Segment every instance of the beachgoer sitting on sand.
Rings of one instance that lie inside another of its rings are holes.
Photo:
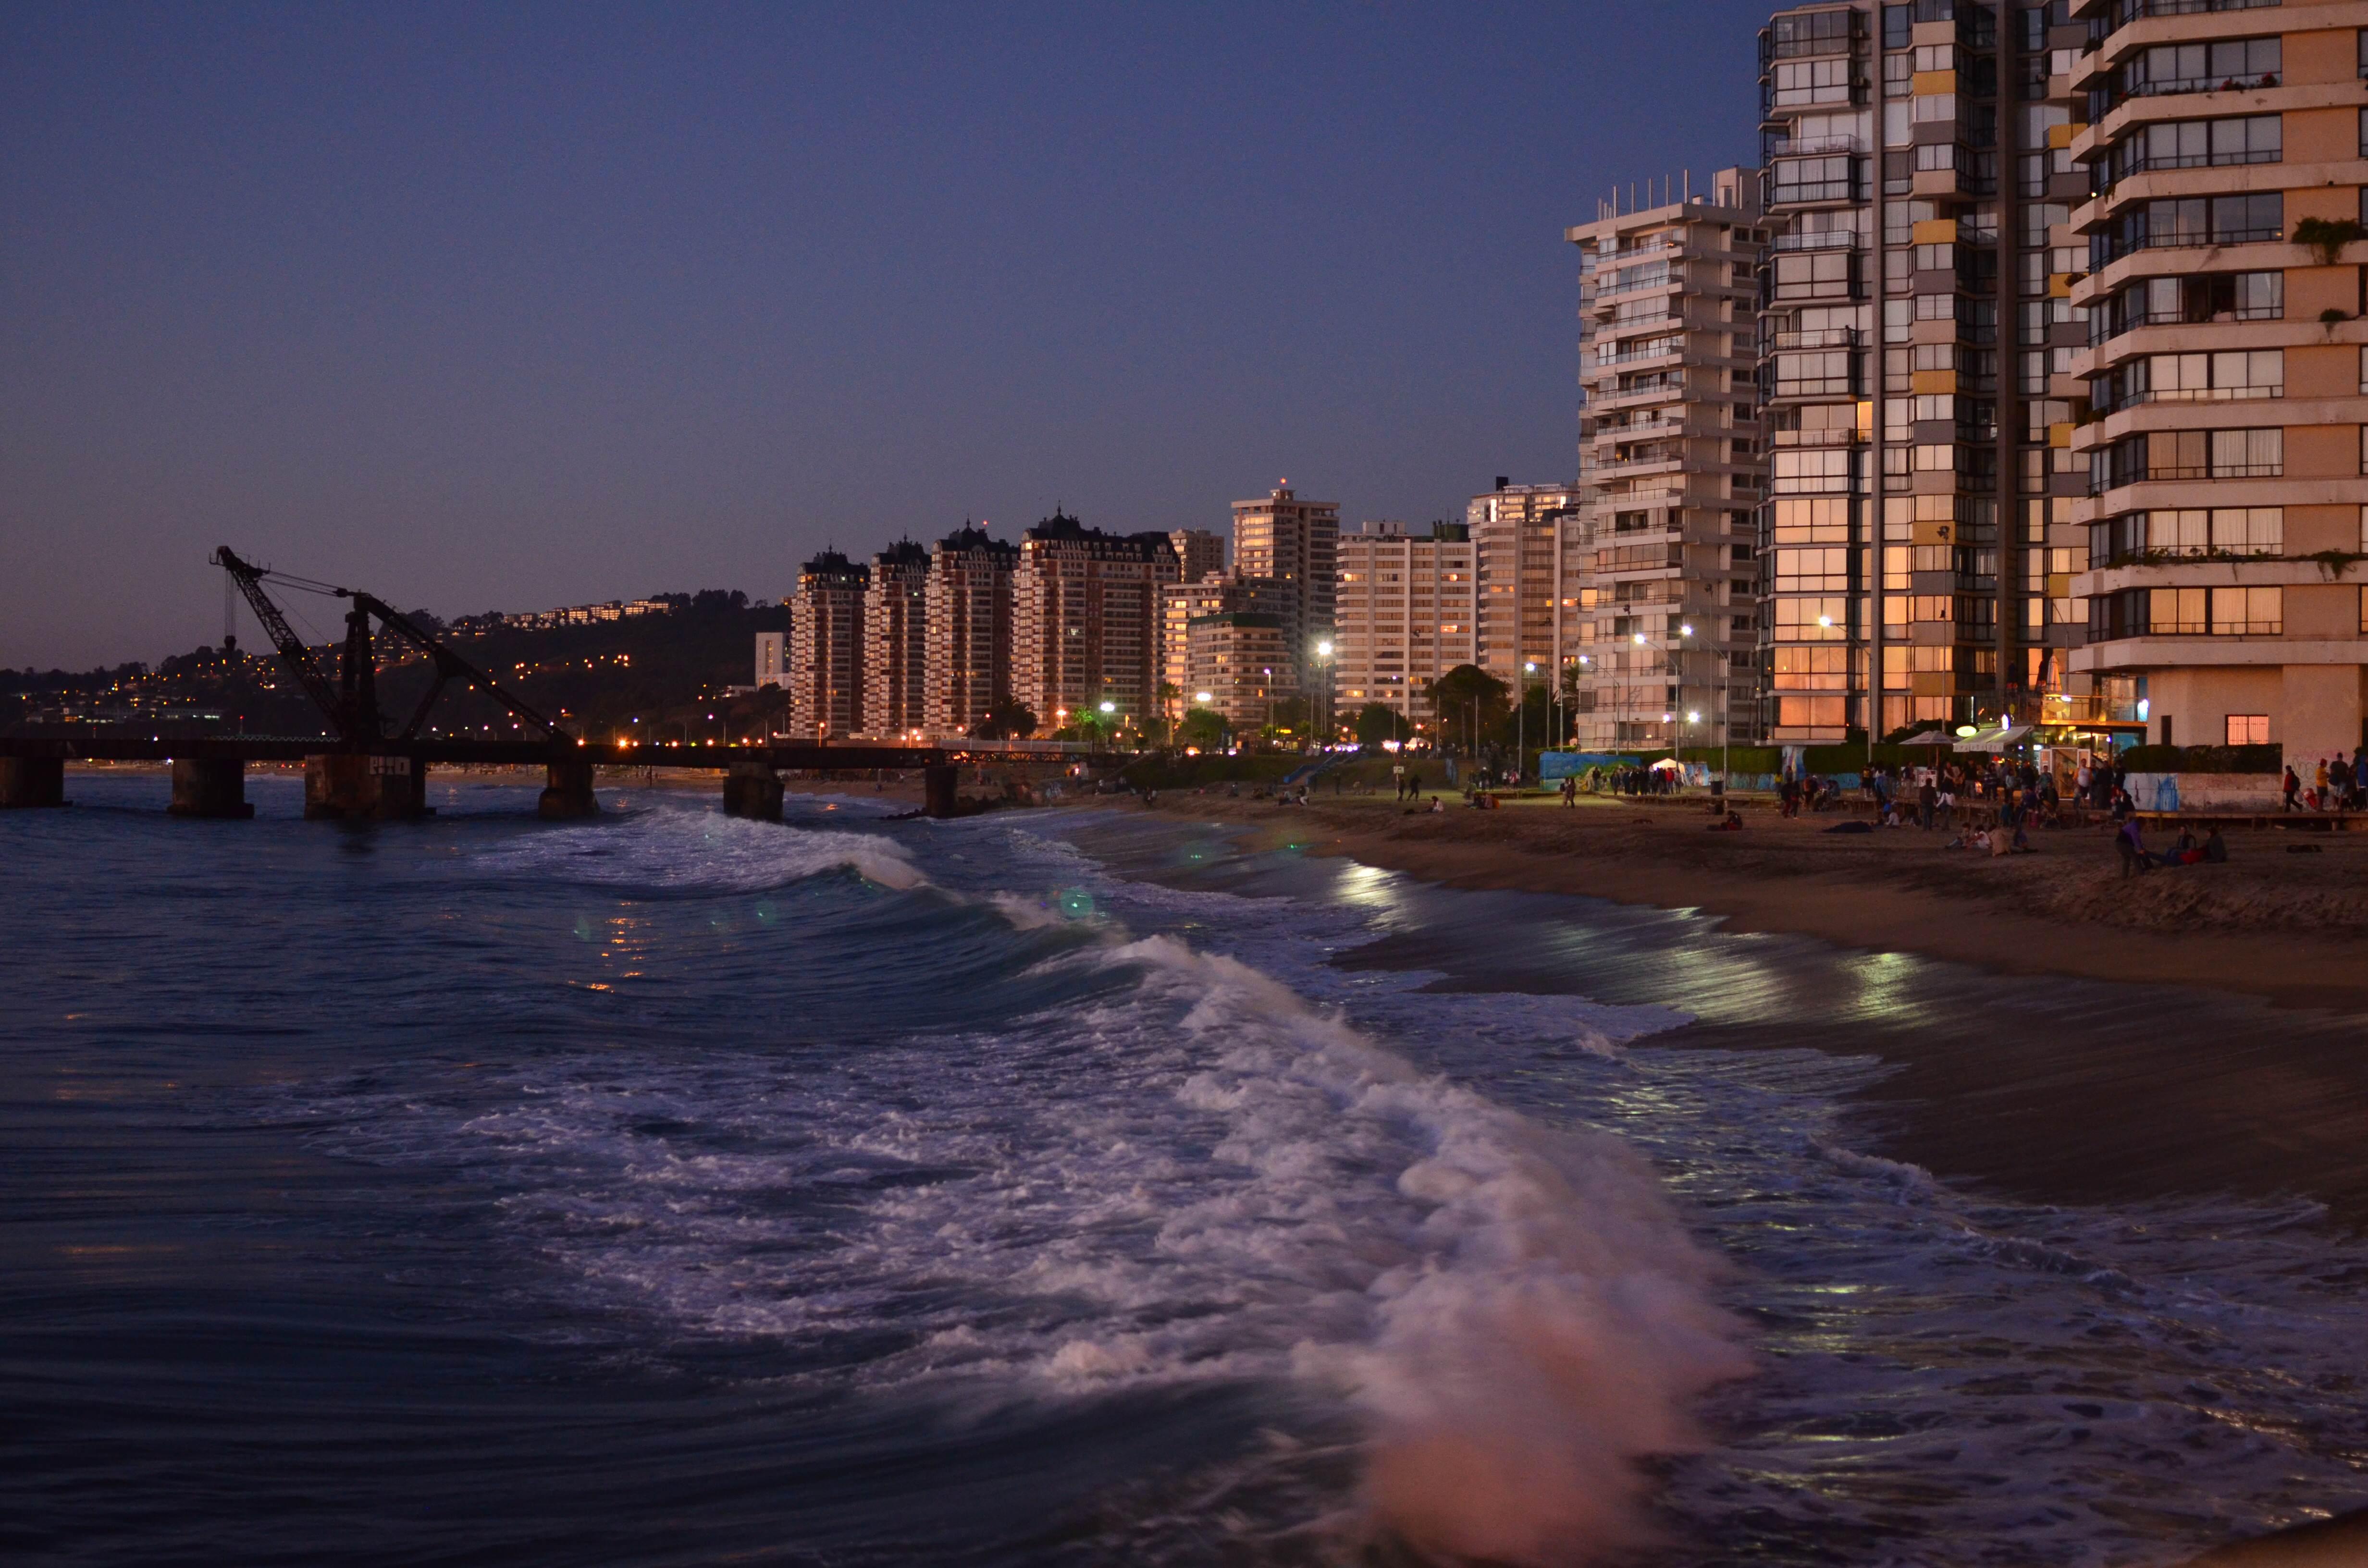
[[[1433,813],[1442,812],[1444,809],[1439,796],[1433,795],[1430,800],[1429,811]]]
[[[2203,858],[2205,863],[2225,864],[2228,859],[2228,852],[2219,827],[2215,825],[2210,829],[2203,847]]]
[[[1705,831],[1719,832],[1739,832],[1743,830],[1743,822],[1738,812],[1729,811],[1721,821],[1709,824]]]

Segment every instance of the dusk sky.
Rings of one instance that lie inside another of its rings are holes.
[[[1226,527],[1228,502],[1289,479],[1355,519],[1452,516],[1493,477],[1565,479],[1575,466],[1576,262],[1560,234],[1612,186],[1754,158],[1753,40],[1766,0],[1432,6],[1340,2],[1293,6],[6,6],[0,15],[0,665],[77,666],[160,656],[219,639],[222,599],[215,543],[450,616],[722,585],[777,598],[825,541],[857,552],[983,518],[1006,538],[1059,505],[1104,528]]]

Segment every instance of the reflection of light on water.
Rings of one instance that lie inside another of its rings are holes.
[[[1922,964],[1911,955],[1896,952],[1875,952],[1847,961],[1840,967],[1859,983],[1853,1006],[1858,1018],[1916,1025],[1929,1020],[1930,1004],[1914,991],[1921,977]]]
[[[1080,888],[1070,888],[1058,894],[1057,904],[1062,914],[1069,919],[1077,920],[1090,918],[1095,913],[1094,899],[1090,893]]]

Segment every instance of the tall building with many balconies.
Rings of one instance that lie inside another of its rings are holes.
[[[1287,632],[1303,671],[1313,669],[1313,643],[1330,636],[1333,624],[1339,510],[1337,504],[1301,500],[1285,482],[1263,498],[1233,503],[1235,574],[1241,578],[1269,578],[1286,585],[1293,598]]]
[[[1767,238],[1757,170],[1721,170],[1697,196],[1689,179],[1676,197],[1632,210],[1609,201],[1596,221],[1565,232],[1582,256],[1581,473],[1554,596],[1553,658],[1572,698],[1572,737],[1585,749],[1753,741],[1759,737],[1757,519],[1768,472],[1759,403],[1757,301]],[[1523,662],[1535,658],[1536,637],[1524,637]]]
[[[932,549],[926,592],[925,728],[939,736],[958,737],[968,733],[1011,695],[1011,648],[1013,630],[1013,577],[1019,553],[1016,546],[993,540],[983,528],[968,524],[941,540]]]
[[[1772,455],[1771,497],[1761,517],[1762,631],[1772,738],[1801,743],[1990,715],[2092,717],[2069,657],[2087,631],[2070,586],[2087,537],[2072,513],[2086,479],[2069,442],[2072,358],[2086,342],[2067,278],[2084,266],[2069,220],[2087,186],[2064,148],[2065,107],[2047,102],[2049,62],[2079,33],[2051,24],[2051,7],[1962,0],[1856,1],[1785,8],[1760,34],[1765,205],[1778,224],[1763,293],[1763,389]]]
[[[1338,536],[1332,679],[1336,711],[1345,724],[1369,703],[1382,703],[1407,724],[1406,738],[1436,717],[1429,685],[1458,665],[1475,663],[1478,584],[1469,526],[1440,522],[1417,534],[1396,522],[1370,522]]]
[[[911,737],[926,728],[926,676],[928,663],[927,587],[931,555],[921,545],[905,539],[873,556],[865,590],[861,635],[864,731],[883,738]]]
[[[1041,728],[1049,733],[1110,703],[1114,720],[1139,724],[1159,711],[1161,588],[1181,572],[1174,544],[1167,533],[1110,534],[1058,513],[1024,532],[1013,581],[1014,605],[1011,665],[1014,695],[1036,714]]]
[[[2071,217],[2088,249],[2063,284],[2089,324],[2089,344],[2072,368],[2087,404],[2068,440],[2089,470],[2089,495],[2074,510],[2087,535],[2071,597],[2087,602],[2088,644],[2071,656],[2074,673],[2143,715],[2153,741],[2181,745],[2277,743],[2302,776],[2368,741],[2368,592],[2350,561],[2368,550],[2368,486],[2361,478],[2368,420],[2368,274],[2339,239],[2368,213],[2368,119],[2360,86],[2368,71],[2368,11],[2332,0],[2249,6],[2078,2],[2053,62],[2070,157],[2089,169],[2092,194]]]
[[[1551,683],[1555,664],[1564,553],[1578,539],[1577,486],[1565,483],[1516,485],[1502,478],[1492,491],[1474,496],[1467,503],[1466,523],[1477,582],[1476,626],[1471,662],[1510,686],[1525,679],[1531,684]]]
[[[836,550],[826,550],[803,564],[794,596],[791,598],[790,671],[791,733],[801,740],[844,738],[860,732],[864,724],[862,677],[863,611],[869,573]]]

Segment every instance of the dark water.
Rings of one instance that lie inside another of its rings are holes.
[[[1561,1562],[1624,1542],[1666,1563],[2144,1562],[2368,1498],[2367,1256],[2305,1202],[2202,1198],[2053,1208],[1879,1157],[1861,1111],[1885,1031],[1954,1028],[1995,984],[1967,972],[1568,901],[1445,892],[1344,862],[1243,857],[1216,829],[1052,815],[887,824],[868,801],[798,806],[788,828],[723,820],[698,796],[636,795],[596,824],[543,827],[524,790],[455,787],[431,824],[361,830],[297,823],[292,785],[260,780],[254,824],[170,822],[159,779],[75,779],[75,810],[0,815],[0,1544],[38,1561],[99,1563],[1328,1562],[1472,1553]],[[2011,1004],[2035,1018],[2113,1013],[2101,987],[2021,985]]]

